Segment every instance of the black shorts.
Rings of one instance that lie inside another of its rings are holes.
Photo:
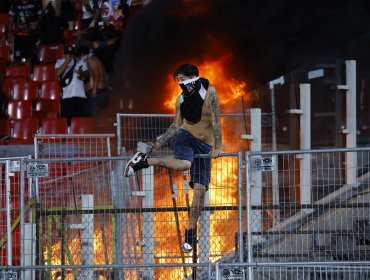
[[[71,97],[73,98],[66,98],[61,100],[61,117],[65,117],[68,118],[68,126],[70,123],[70,119],[73,117],[85,117],[89,116],[88,102],[87,98],[75,97]]]
[[[209,154],[213,147],[203,142],[184,129],[180,129],[175,138],[173,144],[174,156],[176,159],[187,160],[191,162],[191,167],[190,171],[191,177],[190,185],[193,189],[193,184],[197,183],[201,184],[205,186],[208,191],[209,184],[210,180],[211,168],[211,157],[195,157],[196,154]]]

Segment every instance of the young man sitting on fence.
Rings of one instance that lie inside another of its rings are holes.
[[[196,227],[200,212],[204,205],[205,195],[210,181],[211,161],[211,157],[194,157],[198,154],[211,154],[212,159],[220,156],[222,152],[222,136],[218,95],[214,87],[210,84],[208,80],[199,77],[199,71],[196,66],[189,64],[184,64],[174,71],[173,76],[178,82],[183,92],[177,97],[176,104],[176,111],[175,120],[159,140],[152,144],[153,151],[161,147],[174,137],[173,143],[174,157],[154,158],[140,152],[136,153],[134,157],[127,163],[124,173],[126,177],[141,169],[151,166],[160,166],[175,170],[184,171],[190,169],[191,178],[190,185],[194,192],[190,215],[189,225],[185,233],[185,240],[182,246],[183,252],[191,252],[195,244],[196,234]]]

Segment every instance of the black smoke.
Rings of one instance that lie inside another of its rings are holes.
[[[123,33],[121,48],[117,56],[113,86],[117,95],[123,100],[125,112],[131,99],[134,112],[157,112],[165,98],[163,94],[168,76],[179,64],[191,61],[201,63],[210,54],[216,58],[223,53],[229,52],[233,54],[234,58],[228,70],[233,77],[246,82],[249,90],[256,88],[279,76],[289,72],[359,36],[368,32],[370,28],[370,8],[369,1],[361,0],[314,0],[310,1],[274,0],[261,1],[251,0],[210,0],[206,1],[174,0],[153,0],[150,4],[138,11],[129,21]]]

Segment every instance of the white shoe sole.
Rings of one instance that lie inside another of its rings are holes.
[[[182,244],[181,248],[184,253],[189,253],[193,250],[192,246],[188,243],[183,243],[185,244]]]
[[[127,177],[128,177],[134,173],[134,171],[132,167],[127,164],[125,168],[124,174],[126,178]]]
[[[124,170],[124,176],[127,177],[131,175],[135,172],[131,165],[129,164],[133,162],[134,164],[138,161],[134,161],[135,158],[136,160],[136,158],[140,153],[141,152],[137,152],[127,163]]]

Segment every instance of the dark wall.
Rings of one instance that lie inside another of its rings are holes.
[[[157,108],[165,101],[163,95],[168,75],[181,63],[192,61],[202,61],[207,58],[216,58],[225,53],[232,53],[234,57],[228,70],[234,78],[246,81],[249,91],[308,62],[341,45],[369,31],[370,23],[370,14],[369,1],[361,0],[352,1],[342,0],[286,1],[224,0],[195,1],[175,0],[167,1],[153,0],[151,4],[140,10],[130,21],[123,35],[122,46],[115,63],[116,74],[113,80],[114,89],[124,100],[126,110],[131,99],[132,110],[136,112],[158,112]]]

